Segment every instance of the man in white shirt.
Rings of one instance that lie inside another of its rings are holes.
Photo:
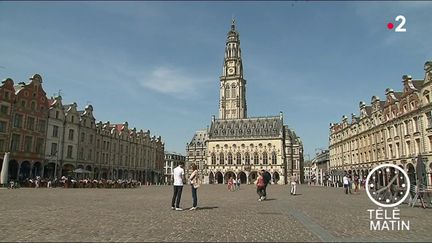
[[[181,211],[184,209],[180,208],[180,203],[183,186],[184,173],[183,164],[184,163],[180,163],[173,171],[174,181],[174,192],[172,200],[172,207],[170,207],[174,210]]]
[[[343,178],[343,184],[345,191],[346,194],[348,194],[349,180],[347,174],[345,174]]]

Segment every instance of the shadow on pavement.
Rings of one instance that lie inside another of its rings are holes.
[[[209,210],[214,209],[219,207],[198,207],[197,210]]]

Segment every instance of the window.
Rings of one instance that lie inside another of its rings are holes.
[[[408,135],[409,134],[409,130],[408,126],[409,128],[408,121],[406,121],[404,122],[404,126],[405,134],[403,135]]]
[[[230,88],[228,85],[225,90],[225,96],[226,98],[230,98]]]
[[[38,131],[42,133],[45,132],[46,122],[45,120],[39,120],[38,123]]]
[[[72,158],[73,146],[71,145],[70,144],[67,148],[67,158]]]
[[[71,123],[74,123],[74,116],[71,116]]]
[[[7,115],[9,110],[9,107],[4,105],[1,105],[0,108],[0,114]]]
[[[6,131],[7,126],[7,122],[4,121],[0,121],[0,132],[5,133]]]
[[[234,87],[232,87],[232,93],[231,97],[234,98],[236,97],[236,88]]]
[[[256,151],[254,154],[254,159],[253,157],[254,163],[254,164],[258,164],[259,160],[258,154]]]
[[[32,144],[33,140],[32,142],[33,138],[30,136],[26,136],[24,142],[24,151],[27,152],[32,152]]]
[[[100,141],[101,140],[97,139],[96,144],[96,148],[100,148]]]
[[[74,130],[73,129],[69,129],[68,139],[70,140],[74,140]]]
[[[15,114],[14,121],[14,127],[17,128],[22,128],[23,116],[24,115],[19,114]]]
[[[427,121],[427,128],[432,128],[432,112],[428,112],[426,113]]]
[[[420,139],[415,139],[415,152],[417,155],[420,151],[419,152],[420,144]]]
[[[34,111],[35,111],[36,105],[36,104],[33,100],[31,103],[31,110]]]
[[[90,138],[90,143],[93,143],[93,135],[91,133]]]
[[[219,156],[220,158],[220,163],[218,164],[224,164],[224,154],[221,152]]]
[[[16,134],[13,134],[12,137],[11,148],[12,146],[12,151],[17,151],[19,150],[20,140],[20,135]]]
[[[55,118],[58,119],[59,117],[59,111],[56,111],[55,114]]]
[[[82,132],[81,135],[81,142],[84,142],[85,138],[85,133]]]
[[[236,160],[236,164],[241,164],[241,155],[238,151],[236,157],[237,157]]]
[[[58,137],[58,133],[59,127],[55,125],[54,124],[53,129],[52,137]]]
[[[32,131],[34,130],[35,118],[31,117],[28,117],[27,120],[27,129]]]
[[[266,165],[268,164],[268,156],[266,152],[264,152],[263,155],[263,164]]]
[[[45,143],[43,138],[37,138],[36,142],[36,146],[35,151],[36,153],[40,154],[44,153],[44,147]]]
[[[26,101],[25,100],[21,100],[21,107],[24,108],[26,107]]]
[[[432,136],[428,136],[429,142],[429,151],[432,151]]]
[[[232,153],[228,153],[228,164],[230,165],[234,164],[233,163]]]
[[[214,153],[212,153],[211,156],[211,164],[214,165],[216,164],[216,157]]]
[[[276,164],[277,163],[277,159],[276,154],[274,151],[272,154],[272,164]]]
[[[0,151],[5,151],[5,140],[1,139],[0,140]]]
[[[411,154],[410,147],[410,141],[406,141],[406,155],[410,155]]]
[[[245,163],[246,165],[250,165],[250,157],[249,153],[245,153]]]
[[[52,143],[51,146],[51,151],[50,155],[52,156],[56,156],[57,154],[57,143]]]
[[[90,149],[87,157],[87,160],[91,160],[92,158],[92,151],[93,153],[92,149]]]
[[[6,91],[5,92],[5,99],[9,99],[10,97],[10,93]]]
[[[84,159],[84,148],[81,148],[79,153],[79,157],[80,159]]]

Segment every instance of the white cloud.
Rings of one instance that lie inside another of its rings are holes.
[[[196,96],[199,90],[205,86],[209,81],[209,79],[198,77],[191,76],[183,69],[164,66],[156,68],[147,75],[140,79],[140,84],[144,87],[160,93],[171,95],[178,98],[185,98],[191,96]]]

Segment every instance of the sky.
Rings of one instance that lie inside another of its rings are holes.
[[[431,2],[299,2],[140,2],[0,2],[0,79],[12,78],[15,83],[25,81],[36,72],[43,76],[43,88],[50,97],[61,91],[64,104],[76,102],[81,110],[89,103],[94,107],[94,115],[98,121],[117,123],[129,122],[129,127],[151,131],[151,135],[162,136],[166,150],[185,154],[185,148],[196,130],[205,128],[210,124],[212,115],[218,116],[219,78],[221,74],[226,37],[233,15],[236,20],[241,42],[244,76],[247,81],[248,116],[271,116],[284,112],[284,121],[303,141],[306,159],[312,158],[317,150],[328,148],[329,124],[340,122],[342,115],[359,114],[359,101],[369,104],[373,95],[385,100],[385,88],[402,89],[402,75],[409,74],[415,79],[424,79],[424,63],[432,58],[432,31]],[[399,25],[394,19],[399,15],[405,16],[404,34],[387,28],[389,22]]]

